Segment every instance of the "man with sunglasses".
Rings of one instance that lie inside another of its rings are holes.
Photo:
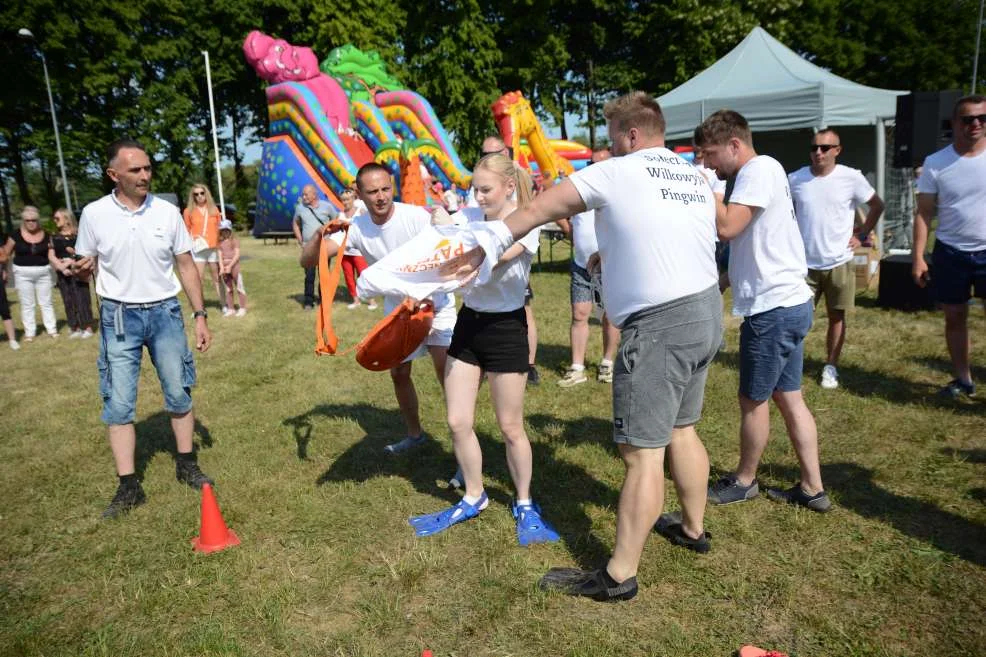
[[[146,502],[135,466],[136,436],[134,422],[143,348],[147,348],[157,372],[176,442],[176,480],[197,489],[213,481],[198,468],[193,442],[194,419],[190,389],[196,382],[195,363],[187,342],[182,310],[177,296],[183,287],[194,312],[196,348],[204,353],[211,343],[199,274],[192,257],[193,242],[177,207],[148,192],[153,171],[149,157],[140,142],[121,138],[108,146],[106,175],[116,184],[111,193],[86,206],[82,212],[75,251],[81,258],[76,264],[77,274],[90,273],[99,265],[95,289],[100,298],[100,347],[98,362],[100,390],[103,401],[102,420],[108,427],[108,436],[120,482],[114,498],[102,514],[105,519],[119,516]]]
[[[980,298],[986,298],[986,95],[971,95],[959,99],[954,106],[952,118],[953,144],[925,158],[921,175],[917,182],[918,196],[917,216],[914,222],[912,253],[912,275],[917,285],[924,287],[929,279],[929,269],[924,256],[932,217],[937,213],[938,217],[932,261],[934,272],[931,278],[935,297],[944,309],[946,343],[951,358],[954,377],[940,392],[944,397],[957,398],[976,394],[970,367],[971,348],[967,326],[970,291]]]
[[[831,390],[838,387],[837,363],[846,337],[846,313],[854,308],[855,284],[854,250],[876,225],[884,209],[884,203],[860,171],[837,163],[836,159],[842,151],[841,140],[837,132],[829,127],[816,132],[810,144],[810,164],[789,175],[789,182],[799,227],[805,246],[808,273],[807,282],[814,292],[815,305],[824,294],[828,318],[826,342],[826,362],[821,375],[821,387]],[[865,204],[869,207],[866,220],[857,238],[853,233],[856,208]]]

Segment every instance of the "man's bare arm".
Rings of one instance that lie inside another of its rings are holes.
[[[928,268],[924,255],[927,245],[931,222],[936,210],[937,200],[937,195],[933,194],[919,193],[916,214],[913,227],[912,256],[912,276],[917,286],[924,287],[927,281]]]

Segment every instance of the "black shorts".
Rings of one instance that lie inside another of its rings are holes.
[[[508,372],[525,373],[529,370],[526,314],[523,307],[507,312],[491,313],[479,312],[463,305],[458,314],[448,355],[462,361],[479,367],[488,372],[504,373]]]

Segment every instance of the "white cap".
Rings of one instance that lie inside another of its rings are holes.
[[[233,228],[232,222],[227,219],[222,219],[219,224],[219,230],[232,230]]]

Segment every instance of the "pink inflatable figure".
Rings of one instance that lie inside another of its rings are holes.
[[[300,82],[314,78],[321,74],[318,67],[318,61],[311,48],[294,46],[281,39],[275,39],[258,31],[252,31],[247,37],[244,43],[244,53],[247,61],[262,79],[275,84],[288,81]]]
[[[256,30],[249,33],[244,42],[243,47],[246,60],[261,78],[273,84],[288,82],[299,83],[313,93],[321,106],[321,111],[335,130],[350,130],[349,108],[348,99],[340,85],[336,81],[319,70],[317,57],[310,48],[294,46],[281,39],[276,39]]]

